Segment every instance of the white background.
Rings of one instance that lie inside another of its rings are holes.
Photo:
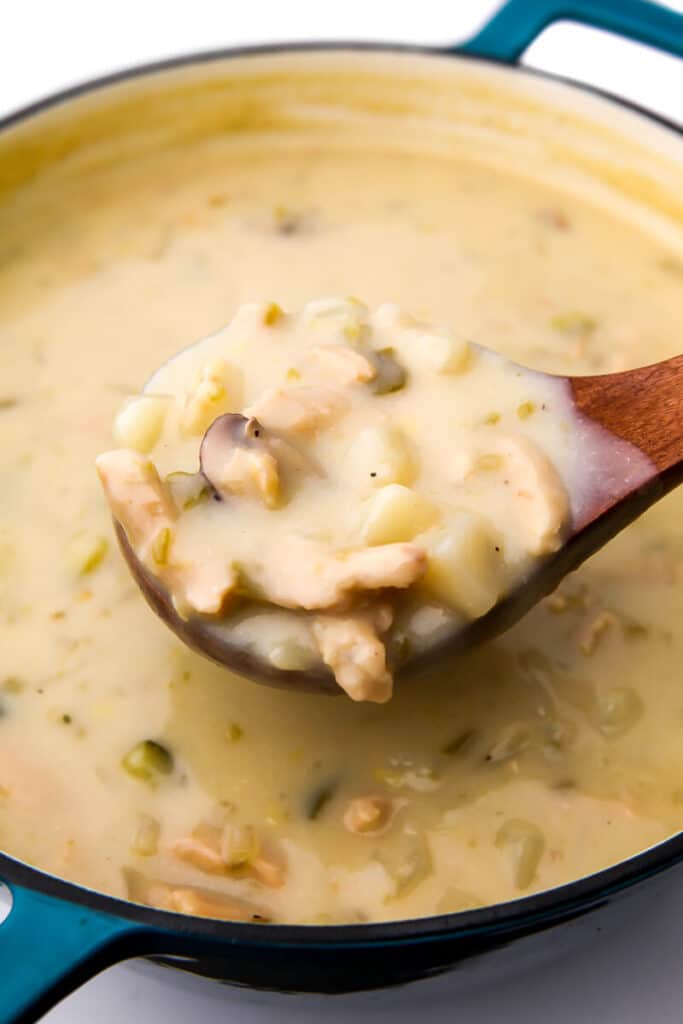
[[[276,40],[353,38],[441,44],[469,36],[497,4],[496,0],[340,0],[333,4],[303,0],[101,0],[5,0],[0,27],[0,115],[83,80],[136,64],[185,52]],[[424,1024],[457,1019],[464,1024],[546,1024],[679,1024],[683,1019],[683,976],[680,951],[683,940],[683,892],[652,897],[636,930],[597,938],[588,946],[551,965],[483,988],[471,988],[450,1004],[431,1002],[419,1011]],[[47,1016],[47,1024],[119,1024],[123,1021],[174,1024],[193,1018],[206,1024],[227,1021],[231,1024],[339,1022],[407,1024],[415,1015],[401,1010],[401,998],[388,994],[329,1000],[313,998],[306,1003],[257,993],[234,993],[207,982],[131,963],[109,970]],[[683,63],[631,44],[574,26],[562,25],[547,31],[525,55],[526,63],[608,88],[683,122]],[[683,13],[683,0],[669,3]]]

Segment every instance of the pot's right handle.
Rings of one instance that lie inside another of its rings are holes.
[[[683,58],[683,15],[648,0],[507,0],[478,33],[470,39],[456,47],[458,51],[515,64],[543,30],[555,22],[565,20],[608,31]]]

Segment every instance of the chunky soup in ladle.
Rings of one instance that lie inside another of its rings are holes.
[[[531,371],[444,328],[433,328],[387,304],[372,313],[359,300],[331,298],[308,302],[300,315],[285,314],[275,302],[243,306],[225,330],[183,351],[156,373],[141,396],[128,400],[116,418],[115,438],[122,447],[98,456],[97,466],[126,558],[150,603],[189,645],[229,668],[292,688],[336,690],[324,669],[353,700],[385,703],[392,695],[394,668],[405,670],[429,653],[441,654],[467,642],[469,626],[503,599],[534,585],[549,555],[558,552],[597,497],[607,497],[620,475],[635,489],[651,468],[647,456],[578,412],[567,380]]]

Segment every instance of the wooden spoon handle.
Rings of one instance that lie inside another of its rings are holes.
[[[667,491],[683,481],[683,354],[666,361],[649,366],[615,374],[569,378],[577,409],[612,433],[635,446],[648,456],[663,480]]]

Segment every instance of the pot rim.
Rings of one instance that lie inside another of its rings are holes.
[[[614,895],[683,862],[683,830],[636,854],[602,870],[549,889],[502,903],[450,914],[363,924],[315,925],[236,922],[188,916],[141,905],[56,877],[0,851],[0,875],[11,883],[143,926],[161,933],[176,933],[186,937],[258,947],[335,949],[394,946],[458,939],[489,933],[511,933],[523,928],[537,929],[582,915]],[[4,132],[47,111],[89,94],[138,78],[231,59],[289,54],[325,53],[338,51],[452,58],[487,65],[558,84],[616,105],[683,138],[683,125],[603,89],[542,70],[444,47],[386,42],[338,40],[275,43],[221,48],[179,55],[129,67],[76,84],[23,106],[0,118],[0,132]]]

